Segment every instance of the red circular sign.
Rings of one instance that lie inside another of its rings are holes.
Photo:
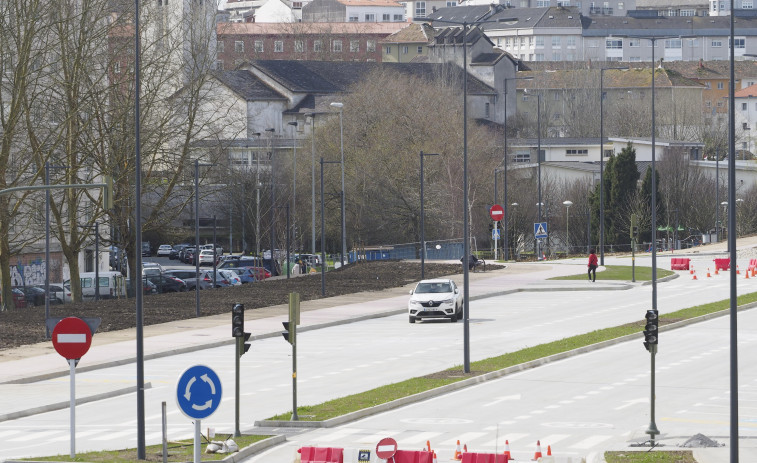
[[[492,220],[497,221],[503,219],[504,215],[504,209],[501,205],[495,204],[490,209],[489,213]]]
[[[69,317],[58,322],[53,330],[52,337],[53,346],[58,353],[67,359],[79,359],[87,352],[91,345],[92,335],[89,325],[81,319],[76,317]]]
[[[382,459],[386,459],[390,458],[394,456],[397,450],[397,442],[392,438],[388,437],[383,439],[378,442],[376,449],[376,456]]]

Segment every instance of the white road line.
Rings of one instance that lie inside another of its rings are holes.
[[[519,433],[506,434],[500,433],[499,438],[491,441],[484,444],[485,447],[489,447],[491,448],[496,447],[501,449],[504,451],[505,442],[512,443],[524,438],[531,434]]]
[[[421,432],[409,437],[402,437],[398,439],[398,443],[407,444],[411,444],[424,443],[428,440],[429,441],[443,434],[443,432]],[[432,449],[434,446],[432,441],[432,443]]]
[[[136,438],[135,434],[136,434],[135,430],[130,430],[126,431],[122,431],[113,433],[107,433],[106,435],[89,439],[95,441],[101,441],[119,439],[134,436],[135,440]]]
[[[60,430],[48,430],[50,431],[27,432],[22,436],[10,439],[5,439],[5,442],[19,442],[23,441],[32,442],[38,441],[38,439],[43,438],[47,436],[54,435],[63,432]]]
[[[312,439],[317,442],[324,442],[335,441],[352,434],[358,433],[363,430],[360,429],[345,428],[329,434],[319,437]]]
[[[20,430],[8,430],[4,431],[0,431],[0,439],[17,434],[21,432]]]
[[[357,438],[356,442],[363,444],[367,443],[371,444],[375,447],[381,439],[388,437],[394,436],[400,433],[400,431],[394,430],[383,430],[372,434]]]
[[[544,451],[546,452],[546,445],[554,446],[554,444],[563,440],[571,436],[568,434],[555,434],[553,435],[549,435],[541,439],[540,440],[542,446],[545,447]]]
[[[612,435],[596,435],[591,437],[590,437],[570,446],[570,448],[585,449],[589,449],[603,442],[612,438]]]
[[[467,432],[469,433],[464,433],[452,439],[447,440],[440,443],[439,445],[445,446],[450,445],[456,445],[456,443],[459,439],[461,446],[466,444],[470,444],[474,440],[488,434],[484,432]]]
[[[91,431],[76,432],[76,439],[78,439],[94,435],[100,434],[104,431],[100,430],[89,430]],[[66,442],[70,440],[70,432],[65,435],[46,440],[49,442],[59,442],[66,441]]]

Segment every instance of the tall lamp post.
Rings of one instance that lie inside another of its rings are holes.
[[[603,121],[603,103],[605,98],[604,95],[603,82],[604,72],[607,70],[628,70],[628,67],[613,67],[609,68],[601,68],[600,71],[600,220],[600,241],[599,245],[600,253],[600,265],[604,266],[604,185],[603,181],[604,163],[604,144]]]
[[[199,159],[196,158],[194,168],[195,210],[195,249],[194,256],[196,275],[198,280],[200,275],[199,268],[200,239],[199,236],[199,167],[209,167],[214,165],[212,164],[199,163]],[[200,317],[200,299],[199,282],[198,282],[195,289],[196,317]],[[140,281],[139,285],[140,291],[136,292],[141,292],[142,281],[141,280],[142,275],[140,270]]]
[[[420,155],[420,201],[421,205],[420,218],[421,244],[421,279],[425,279],[425,260],[426,250],[425,239],[424,216],[425,216],[424,209],[424,156],[435,156],[439,153],[425,153],[421,150]]]
[[[315,196],[315,116],[315,112],[305,114],[305,116],[311,118],[311,251],[314,256],[316,253],[316,227],[315,223],[316,219]]]
[[[507,230],[508,230],[508,193],[507,184],[508,158],[507,111],[508,82],[518,80],[532,80],[534,76],[529,76],[527,77],[512,77],[504,79],[503,93],[503,103],[505,108],[504,115],[504,132],[503,175],[503,196],[504,194],[503,205],[504,212],[503,219],[503,228],[505,231],[503,241],[504,260],[507,261],[509,257],[508,250],[508,242],[509,238]],[[496,202],[496,193],[495,195],[495,204]]]
[[[566,233],[565,237],[566,247],[566,256],[570,253],[569,232],[569,207],[573,205],[573,201],[567,200],[562,203],[566,206]]]
[[[260,157],[258,154],[256,164],[256,256],[260,256],[260,191],[262,186],[260,182]],[[266,128],[265,130],[268,134],[268,149],[271,150],[271,138],[276,128]],[[274,270],[273,261],[273,247],[271,250],[271,261],[272,275]],[[273,171],[271,168],[271,174]]]
[[[294,242],[295,247],[297,246],[296,227],[296,177],[297,173],[296,169],[297,153],[297,132],[298,122],[292,121],[287,124],[294,127],[293,148],[293,185],[291,207],[291,211],[292,221],[291,226],[293,237],[292,241]],[[291,232],[287,231],[288,235]]]
[[[537,93],[537,98],[537,166],[538,188],[538,221],[542,223],[542,200],[541,177],[541,119],[540,115],[541,99],[541,93]],[[540,243],[537,238],[537,259],[538,261],[541,249]]]
[[[331,102],[330,106],[339,109],[340,131],[340,144],[341,166],[341,187],[342,193],[341,198],[342,220],[341,228],[342,227],[341,260],[341,265],[345,264],[344,258],[347,253],[346,239],[345,200],[345,169],[344,160],[343,137],[343,103],[339,102]]]

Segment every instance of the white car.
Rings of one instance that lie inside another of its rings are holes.
[[[172,250],[172,246],[171,245],[163,244],[165,245],[160,245],[157,251],[157,256],[170,256]]]
[[[448,318],[451,322],[455,322],[463,317],[463,297],[461,292],[454,282],[449,279],[432,279],[430,280],[423,280],[417,284],[415,289],[410,292],[411,296],[408,305],[409,322],[414,323],[418,320],[426,318]]]
[[[214,254],[213,249],[209,250],[205,249],[207,250],[201,250],[199,256],[199,265],[202,266],[202,265],[207,264],[212,266],[214,261]]]
[[[237,273],[232,270],[222,269],[217,271],[222,277],[228,281],[230,286],[235,286],[242,285],[241,279]]]

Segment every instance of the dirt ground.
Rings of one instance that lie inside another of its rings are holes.
[[[267,307],[287,303],[289,292],[298,292],[302,301],[321,298],[321,275],[319,273],[287,279],[274,279],[201,293],[201,316],[229,313],[233,303],[243,302],[246,309]],[[365,291],[377,291],[406,285],[420,279],[420,264],[398,261],[375,261],[366,263],[352,264],[326,274],[326,297]],[[50,306],[50,317],[99,317],[103,320],[97,332],[134,328],[136,321],[135,299],[119,299]],[[0,350],[45,341],[44,316],[44,306],[0,312]],[[143,302],[144,325],[148,325],[195,317],[195,292],[185,292],[144,296]],[[462,265],[427,263],[425,271],[426,278],[433,278],[462,272]]]

